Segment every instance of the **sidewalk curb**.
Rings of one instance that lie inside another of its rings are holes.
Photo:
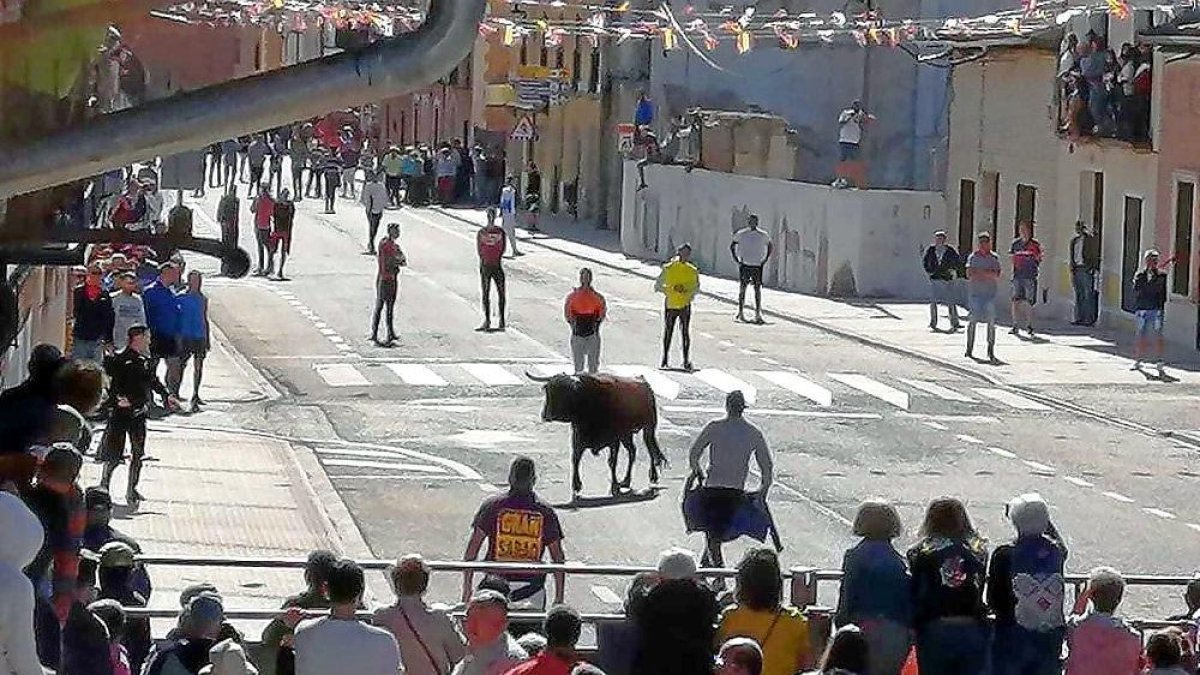
[[[1085,408],[1042,393],[1025,386],[1015,385],[998,376],[976,370],[943,358],[912,350],[891,342],[853,332],[816,320],[767,308],[762,314],[821,331],[860,344],[918,360],[997,387],[1010,390],[1053,408],[1146,435],[1181,440],[1200,447],[1200,439],[1187,434],[1161,430]],[[523,238],[522,244],[533,245],[582,260],[598,266],[652,280],[656,277],[640,271],[617,266],[603,260],[573,251],[567,251],[541,238]],[[701,289],[698,294],[727,305],[736,306],[736,299],[724,295]],[[480,227],[477,223],[438,206],[430,210],[476,228]],[[622,253],[627,259],[638,260],[642,259]]]
[[[259,396],[243,401],[237,401],[237,403],[250,403],[262,401],[273,401],[281,398],[281,393],[236,349],[228,335],[222,331],[216,321],[209,321],[213,344],[228,356],[238,370],[251,382],[252,386],[259,390]]]

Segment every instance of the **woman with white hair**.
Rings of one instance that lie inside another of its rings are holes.
[[[1065,631],[1064,599],[1065,589],[1063,575],[1067,550],[1051,520],[1048,507],[1040,495],[1031,493],[1018,496],[1007,505],[1006,514],[1016,530],[1016,536],[1012,543],[997,546],[991,559],[987,588],[987,601],[995,616],[993,650],[993,671],[995,675],[1037,675],[1043,673],[1058,673],[1061,669],[1060,659]]]
[[[393,605],[376,611],[373,624],[391,631],[397,640],[405,670],[410,675],[446,675],[466,654],[465,642],[445,610],[428,607],[423,596],[427,590],[431,571],[427,563],[418,555],[406,555],[390,571],[391,582],[398,599]]]

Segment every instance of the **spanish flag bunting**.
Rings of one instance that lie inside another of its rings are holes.
[[[1115,17],[1121,20],[1129,19],[1130,13],[1129,3],[1124,0],[1107,0],[1108,9]]]
[[[667,28],[662,30],[663,44],[663,49],[669,51],[677,48],[677,40],[674,29]]]

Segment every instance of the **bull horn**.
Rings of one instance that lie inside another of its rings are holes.
[[[542,383],[550,381],[552,378],[549,376],[539,376],[534,374],[527,370],[526,369],[525,375],[530,379],[536,382],[540,382]]]

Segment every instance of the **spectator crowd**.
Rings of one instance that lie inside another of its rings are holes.
[[[1061,130],[1074,138],[1081,136],[1113,137],[1136,142],[1148,142],[1150,131],[1150,105],[1152,86],[1152,49],[1146,44],[1123,44],[1118,52],[1108,45],[1104,37],[1089,30],[1082,43],[1075,33],[1068,33],[1062,44],[1058,68]]]

